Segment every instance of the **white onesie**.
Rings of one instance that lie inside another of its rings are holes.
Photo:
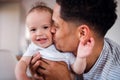
[[[72,53],[66,52],[61,52],[56,49],[54,45],[52,45],[46,48],[43,48],[38,46],[33,43],[31,43],[28,48],[26,52],[25,52],[23,56],[34,56],[32,55],[36,52],[40,52],[40,53],[42,57],[43,58],[54,61],[63,61],[67,63],[68,64],[68,68],[71,68],[69,66],[74,63],[75,59],[75,57]]]

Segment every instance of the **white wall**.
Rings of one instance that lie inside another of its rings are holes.
[[[120,0],[117,0],[118,2],[117,12],[118,18],[113,26],[108,32],[106,35],[106,37],[108,37],[116,42],[120,45]]]
[[[7,49],[13,52],[14,53],[18,53],[19,49],[18,51],[19,45],[19,41],[18,43],[19,39],[19,29],[20,25],[19,27],[20,22],[19,24],[20,20],[19,22],[20,18],[20,8],[18,3],[3,3],[5,4],[0,4],[0,49]]]

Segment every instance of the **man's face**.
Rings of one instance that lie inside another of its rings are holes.
[[[53,27],[51,31],[53,34],[53,38],[55,45],[58,50],[66,52],[66,51],[73,52],[74,52],[75,55],[76,53],[76,52],[78,45],[79,40],[77,30],[78,30],[76,26],[75,26],[71,23],[69,23],[63,20],[60,16],[60,6],[57,4],[56,3],[53,14],[53,19],[55,26]]]

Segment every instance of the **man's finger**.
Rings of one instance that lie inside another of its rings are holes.
[[[34,64],[30,66],[31,70],[36,71],[34,70],[38,70],[36,69],[40,66],[41,62],[39,59],[38,62],[37,60],[35,64],[34,62]]]
[[[32,65],[34,65],[36,61],[38,61],[40,58],[41,57],[39,53],[35,53],[37,54],[33,55],[30,63]]]
[[[35,80],[45,80],[44,77],[37,74],[34,74],[34,76]]]
[[[66,63],[61,61],[61,63],[59,60],[59,62],[47,60],[46,59],[42,59],[41,62],[40,66],[37,70],[37,72],[42,74],[42,73],[46,75],[51,73],[47,72],[51,69],[48,69],[52,67],[50,66],[54,66],[55,68],[55,66],[58,67],[56,66],[57,64],[61,65],[66,66]],[[56,64],[55,65],[55,63],[56,63]]]

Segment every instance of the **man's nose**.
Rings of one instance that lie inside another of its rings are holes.
[[[55,27],[52,27],[51,29],[51,33],[53,33],[53,35],[56,31]]]

